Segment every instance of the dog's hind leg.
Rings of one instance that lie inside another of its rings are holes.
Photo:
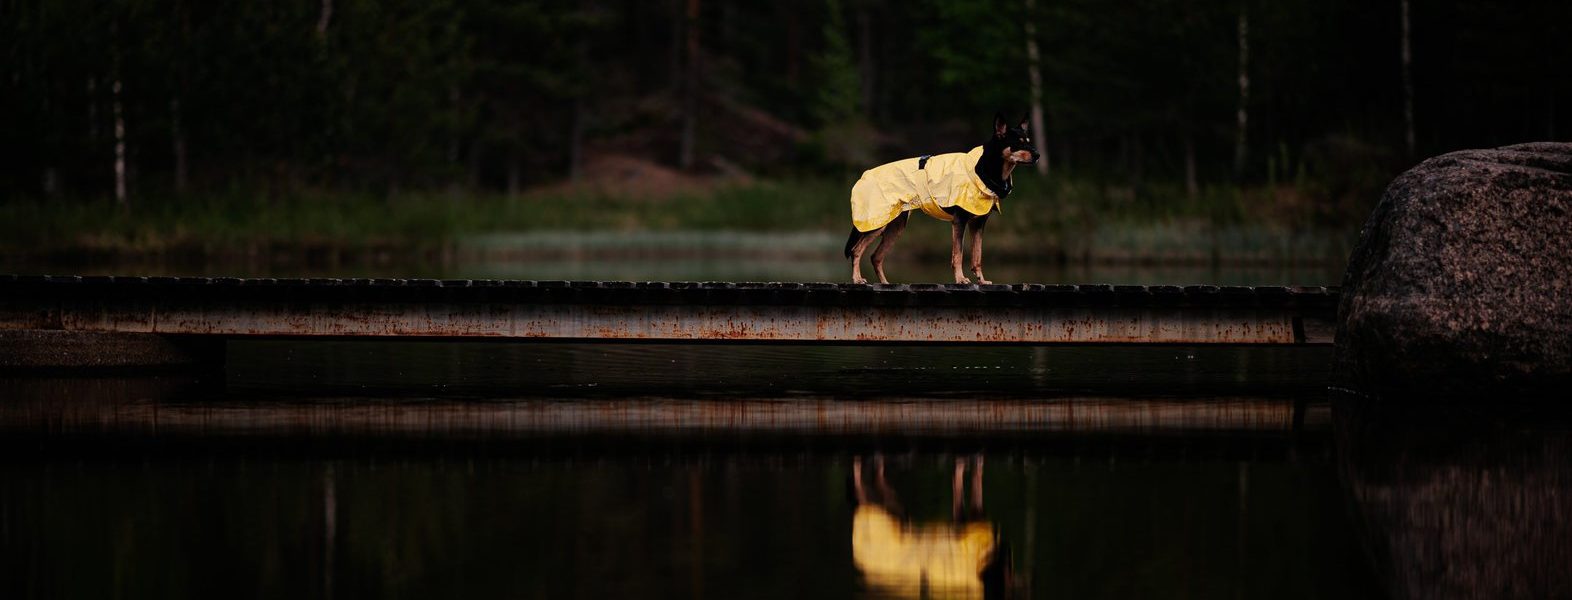
[[[980,514],[983,509],[983,478],[984,458],[983,454],[979,453],[973,457],[973,465],[971,497],[972,509]]]
[[[955,284],[968,284],[972,282],[964,274],[962,270],[962,246],[968,221],[968,214],[960,210],[953,212],[952,229],[952,243],[951,262]]]
[[[850,259],[853,265],[852,274],[852,283],[867,283],[867,281],[862,275],[860,269],[862,257],[868,247],[874,239],[876,235],[880,234],[884,228],[874,230],[862,233],[860,237],[853,243],[850,252]]]
[[[852,460],[852,466],[853,472],[852,476],[856,500],[859,505],[869,504],[868,495],[863,485],[862,476],[862,460],[860,456],[854,456]]]
[[[882,454],[876,453],[874,457],[876,484],[879,489],[880,504],[890,511],[900,512],[900,503],[895,491],[888,481],[885,468],[885,459]]]
[[[977,283],[985,285],[992,283],[984,276],[982,268],[982,236],[989,214],[971,218],[968,226],[971,232],[970,247],[970,268],[977,279]]]
[[[893,221],[884,227],[879,245],[875,248],[871,261],[880,283],[889,284],[883,268],[884,258],[906,227],[910,212],[903,212]]]

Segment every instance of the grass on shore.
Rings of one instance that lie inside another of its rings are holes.
[[[241,193],[179,197],[140,197],[130,211],[121,211],[107,201],[15,201],[0,203],[0,250],[12,255],[84,252],[136,255],[188,251],[239,252],[258,247],[397,248],[411,250],[439,248],[479,234],[508,232],[637,231],[828,231],[840,236],[848,229],[847,198],[850,182],[809,179],[726,184],[664,197],[623,196],[563,187],[515,196],[453,192],[409,193],[391,196],[312,190],[277,199]],[[1017,191],[1004,203],[1003,215],[990,222],[988,250],[1081,256],[1110,252],[1134,256],[1197,252],[1193,240],[1200,238],[1243,252],[1337,254],[1345,250],[1323,241],[1294,241],[1298,237],[1341,239],[1340,228],[1309,227],[1315,208],[1294,190],[1244,189],[1232,186],[1207,187],[1191,197],[1180,187],[1149,186],[1140,192],[1083,181],[1055,179],[1048,186],[1034,174],[1017,177]]]

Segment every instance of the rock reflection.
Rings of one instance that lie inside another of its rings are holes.
[[[1361,522],[1364,543],[1390,595],[1399,598],[1537,598],[1572,597],[1572,573],[1567,558],[1572,555],[1572,415],[1565,409],[1504,407],[1494,399],[1472,408],[1383,402],[1367,398],[1341,397],[1334,404],[1334,425],[1342,478]]]
[[[998,529],[983,513],[983,457],[979,456],[955,459],[950,521],[915,522],[906,516],[898,496],[887,480],[884,457],[874,456],[870,482],[860,457],[853,460],[852,486],[857,504],[852,524],[852,553],[854,562],[871,592],[899,597],[948,598],[1007,598],[1012,576],[1010,548],[1000,541]],[[967,466],[972,467],[968,487]]]

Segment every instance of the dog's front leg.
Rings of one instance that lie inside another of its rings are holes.
[[[971,231],[970,248],[971,259],[970,264],[971,270],[977,279],[977,283],[985,285],[992,283],[985,276],[982,269],[982,235],[989,215],[984,215],[970,219],[969,226]]]
[[[955,284],[968,284],[972,282],[964,274],[962,270],[963,251],[962,246],[967,223],[967,219],[962,214],[956,214],[952,221],[952,245],[951,262]]]

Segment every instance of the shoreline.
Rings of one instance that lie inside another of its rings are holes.
[[[459,262],[518,262],[556,260],[600,260],[718,258],[765,260],[842,260],[840,235],[819,231],[758,232],[729,230],[592,231],[543,231],[480,234],[436,243],[288,241],[276,240],[245,243],[190,242],[155,248],[60,246],[32,251],[7,250],[3,253],[5,266],[91,266],[154,264],[449,264]],[[1101,230],[1073,241],[1031,240],[1007,233],[988,236],[984,249],[990,259],[1066,265],[1190,266],[1336,266],[1347,260],[1343,242],[1329,232],[1311,232],[1289,237],[1278,236],[1275,231],[1237,228],[1205,233],[1172,231],[1160,236],[1143,236],[1144,230]],[[941,259],[948,256],[948,246],[934,234],[905,237],[897,252],[916,259]],[[1107,240],[1100,246],[1090,238]]]

